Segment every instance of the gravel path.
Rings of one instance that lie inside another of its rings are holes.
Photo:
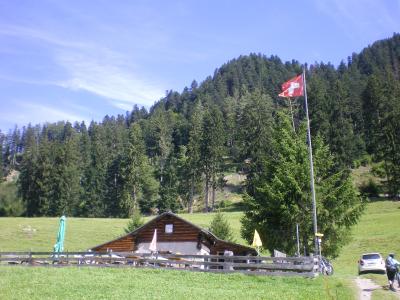
[[[369,279],[357,277],[355,280],[357,285],[359,289],[359,299],[362,300],[369,300],[371,299],[372,291],[376,289],[380,289],[381,287],[373,282],[371,279]]]
[[[370,279],[363,278],[357,277],[355,281],[359,290],[359,295],[358,299],[361,300],[370,300],[372,295],[372,292],[377,289],[382,289],[382,287],[378,285]],[[392,293],[395,295],[400,299],[400,295],[399,290],[398,288],[396,293]]]

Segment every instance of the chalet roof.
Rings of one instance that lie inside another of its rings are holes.
[[[160,220],[168,216],[171,216],[176,218],[188,224],[197,229],[209,238],[217,243],[220,243],[235,246],[244,248],[250,251],[255,252],[254,248],[236,243],[231,242],[220,239],[217,237],[211,232],[192,223],[186,220],[171,212],[164,212],[143,225],[135,230],[119,237],[115,239],[98,245],[91,248],[89,249],[94,249],[118,240],[128,236],[135,236],[147,227],[148,227]]]

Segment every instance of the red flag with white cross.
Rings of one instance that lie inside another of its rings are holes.
[[[297,76],[282,84],[282,92],[277,96],[284,97],[294,97],[303,96],[304,94],[304,88],[303,75],[301,74]]]

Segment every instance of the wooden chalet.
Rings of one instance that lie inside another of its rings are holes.
[[[194,255],[223,255],[225,251],[232,251],[234,255],[257,255],[256,250],[250,247],[222,240],[218,238],[210,232],[197,226],[170,212],[166,212],[151,220],[136,230],[116,239],[91,248],[90,250],[100,252],[104,252],[108,251],[119,252],[150,253],[149,247],[153,237],[155,229],[157,229],[157,251],[160,253],[168,253]]]

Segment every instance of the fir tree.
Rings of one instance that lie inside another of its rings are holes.
[[[201,164],[203,172],[205,176],[205,211],[208,212],[210,208],[209,205],[209,189],[212,188],[212,197],[211,210],[213,210],[215,205],[215,191],[217,187],[217,180],[218,176],[222,171],[221,169],[222,157],[224,153],[224,141],[225,143],[221,112],[214,106],[207,108],[203,120],[203,126],[200,151],[201,149]]]
[[[139,211],[140,210],[135,210],[132,215],[130,220],[125,229],[124,227],[124,232],[127,233],[133,232],[144,224],[144,220],[142,216]]]
[[[124,158],[121,168],[121,174],[123,182],[123,199],[121,199],[121,207],[123,207],[125,211],[132,213],[139,208],[139,203],[141,211],[148,212],[154,206],[158,189],[158,185],[154,178],[152,169],[145,153],[145,146],[143,142],[142,132],[140,126],[137,124],[132,124],[129,133],[129,138],[126,156]]]
[[[211,232],[220,239],[232,242],[234,242],[233,232],[230,225],[228,221],[223,214],[219,211],[214,215],[214,216],[210,224],[209,231]]]
[[[295,253],[296,244],[295,233],[296,224],[299,224],[301,241],[308,253],[312,252],[314,242],[312,216],[312,206],[310,194],[310,183],[308,152],[306,141],[306,131],[303,123],[298,131],[294,132],[289,118],[280,112],[276,117],[271,145],[272,151],[270,155],[266,156],[261,169],[249,180],[248,185],[252,187],[245,197],[246,210],[242,222],[242,236],[250,242],[255,228],[259,232],[264,245],[271,252],[275,249],[291,254]],[[319,137],[314,142],[315,175],[319,232],[324,233],[324,244],[322,248],[324,255],[336,257],[340,248],[348,239],[351,226],[357,222],[364,208],[363,202],[353,186],[349,172],[345,170],[334,172],[334,160],[328,149]]]

